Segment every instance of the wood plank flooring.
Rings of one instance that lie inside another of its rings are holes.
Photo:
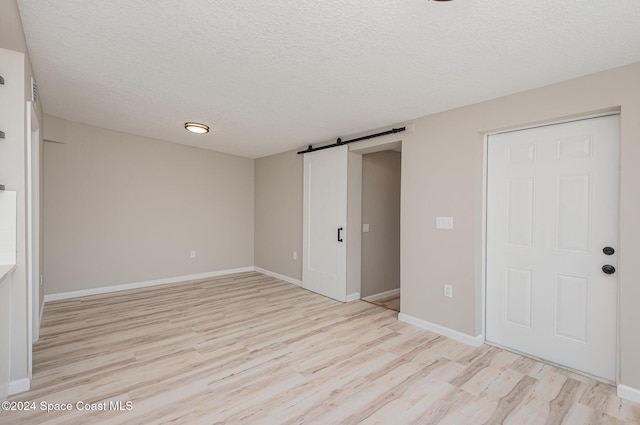
[[[387,297],[376,300],[370,301],[366,301],[374,304],[400,313],[400,295],[393,295],[388,297]]]
[[[45,307],[40,340],[34,347],[34,373],[31,391],[9,399],[13,401],[36,401],[36,411],[0,412],[0,424],[451,424],[640,424],[640,406],[620,399],[609,385],[490,346],[474,348],[398,321],[396,312],[361,301],[343,304],[258,273],[245,273],[218,278],[49,303]],[[43,412],[39,402],[72,404],[72,410]],[[79,411],[77,402],[89,403],[108,408],[102,411]],[[121,402],[121,410],[109,410],[109,402]]]

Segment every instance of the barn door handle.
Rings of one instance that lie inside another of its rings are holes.
[[[606,274],[610,274],[608,275],[615,273],[616,270],[614,266],[610,265],[603,265],[602,267],[602,271]]]
[[[337,238],[338,242],[343,242],[342,236],[341,233],[343,229],[341,226],[339,229],[338,227],[338,234]]]

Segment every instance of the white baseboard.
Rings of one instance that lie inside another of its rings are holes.
[[[446,327],[421,319],[402,313],[398,313],[398,320],[439,334],[474,347],[480,347],[484,342],[484,336],[481,335],[474,337]]]
[[[288,276],[277,273],[258,267],[254,267],[254,271],[273,277],[284,281],[298,286],[302,286],[302,281]]]
[[[298,286],[302,287],[302,281],[288,276],[284,275],[265,269],[258,267],[254,267],[255,271],[284,281]],[[360,293],[354,293],[352,294],[348,294],[345,302],[351,302],[360,299]]]
[[[376,294],[363,298],[361,298],[365,301],[376,301],[385,298],[398,295],[400,294],[400,288],[396,288],[396,289],[391,290]]]
[[[30,379],[26,378],[23,378],[15,381],[10,381],[8,387],[8,394],[9,396],[17,394],[24,392],[29,391],[30,387]]]
[[[284,275],[265,269],[258,267],[254,267],[255,271],[284,281],[298,286],[302,287],[302,281],[288,276]],[[360,293],[355,293],[347,295],[345,302],[349,302],[361,299],[360,298]]]
[[[346,302],[351,302],[357,300],[358,300],[362,297],[360,297],[360,293],[351,293],[353,294],[348,294],[346,298]]]
[[[103,287],[53,294],[45,295],[45,302],[88,296],[127,290],[136,289],[160,285],[183,282],[194,280],[221,276],[238,273],[256,271],[253,266],[224,270],[219,271],[196,274],[140,282]]]
[[[640,389],[638,389],[620,384],[618,384],[617,389],[617,393],[618,397],[637,403],[640,403]]]

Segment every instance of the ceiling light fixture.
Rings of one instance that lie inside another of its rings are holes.
[[[184,125],[185,129],[191,132],[199,134],[204,134],[209,132],[209,128],[207,125],[199,123],[193,122],[186,122]]]

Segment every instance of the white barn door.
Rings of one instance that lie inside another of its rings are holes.
[[[346,253],[347,213],[347,181],[348,149],[346,145],[304,154],[303,237],[303,274],[302,284],[304,288],[345,303],[347,294]]]
[[[487,208],[486,341],[544,359],[612,381],[616,379],[617,269],[617,245],[619,190],[619,115],[608,116],[494,135],[488,138]]]

